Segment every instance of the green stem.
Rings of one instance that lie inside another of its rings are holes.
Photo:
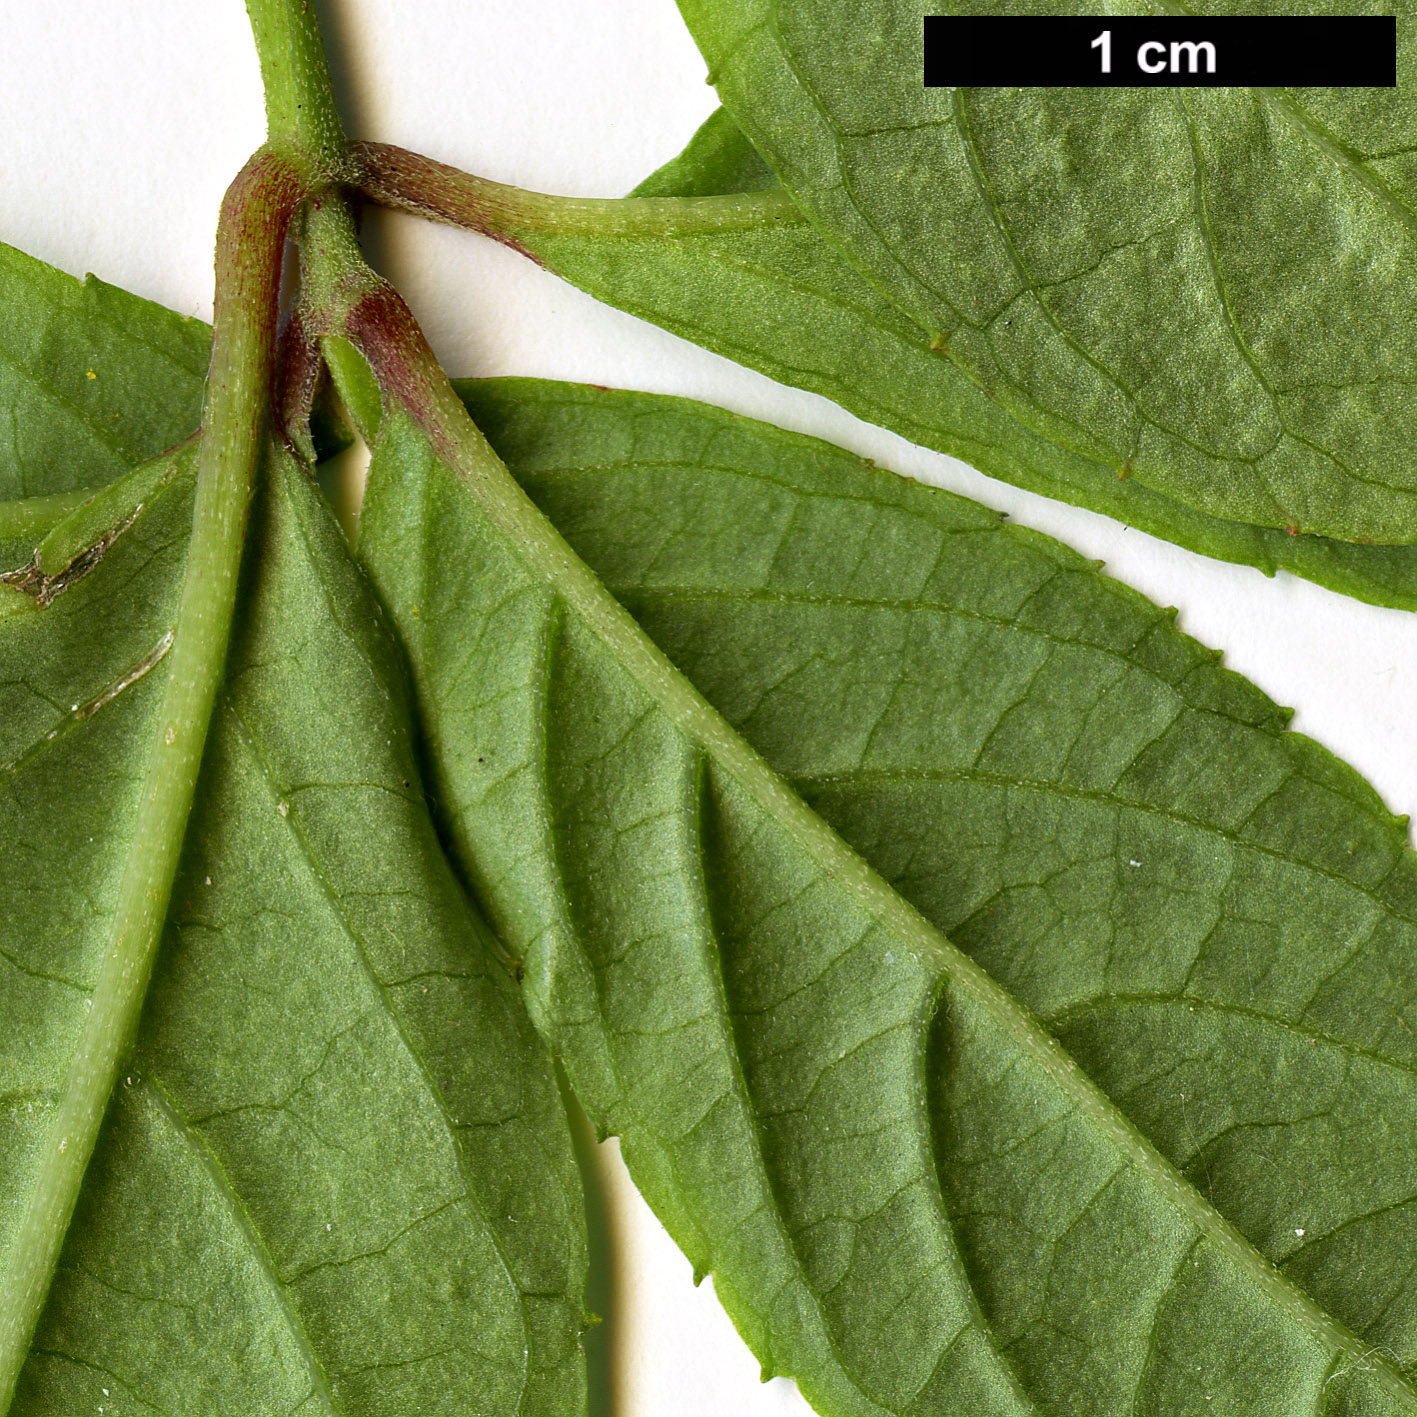
[[[391,289],[364,261],[349,203],[335,193],[322,193],[310,200],[301,216],[299,237],[301,256],[301,318],[310,337],[316,338],[338,393],[360,437],[370,448],[375,444],[381,415],[382,394],[362,358],[343,337],[345,316],[362,301]]]
[[[120,1066],[132,1044],[166,915],[229,638],[249,495],[266,430],[281,264],[287,224],[304,188],[300,174],[280,156],[264,150],[250,161],[225,195],[218,234],[215,326],[198,466],[194,527],[169,658],[169,676],[146,770],[110,933],[85,1023],[36,1169],[38,1178],[0,1286],[0,1412],[10,1406]]]
[[[268,147],[281,152],[312,185],[341,179],[347,171],[346,143],[335,100],[332,83],[311,0],[245,0],[260,63],[268,125]]]
[[[524,251],[517,235],[539,233],[601,237],[688,237],[758,229],[766,225],[802,225],[806,220],[784,190],[702,197],[653,197],[610,199],[571,198],[531,192],[484,179],[397,147],[374,143],[355,143],[351,148],[360,188],[379,203],[486,235]]]

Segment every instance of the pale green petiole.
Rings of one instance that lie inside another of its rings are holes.
[[[361,190],[378,202],[420,216],[487,235],[519,249],[518,233],[542,232],[595,237],[663,237],[710,236],[771,226],[801,226],[806,219],[784,189],[701,197],[576,198],[537,193],[490,181],[391,145],[361,142],[352,146]]]
[[[11,1403],[118,1072],[132,1043],[164,925],[230,634],[250,494],[268,434],[282,258],[288,225],[300,200],[338,167],[342,138],[313,15],[299,0],[252,0],[248,7],[265,80],[270,141],[240,172],[224,197],[217,239],[214,335],[198,459],[196,502],[185,579],[169,651],[167,685],[146,770],[108,943],[87,1016],[40,1158],[38,1180],[15,1240],[10,1266],[0,1283],[0,1411]]]

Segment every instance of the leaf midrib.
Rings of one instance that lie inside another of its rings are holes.
[[[312,1394],[319,1397],[329,1417],[345,1417],[335,1398],[327,1373],[291,1299],[288,1287],[281,1279],[273,1257],[253,1218],[247,1210],[221,1163],[206,1141],[187,1119],[176,1102],[157,1080],[145,1077],[138,1085],[151,1100],[158,1113],[183,1142],[184,1148],[206,1175],[220,1197],[229,1216],[255,1260],[302,1361],[311,1382]]]
[[[468,1159],[459,1134],[460,1127],[418,1047],[409,1036],[403,1020],[389,997],[391,987],[377,975],[363,940],[347,914],[323,864],[304,829],[298,804],[289,802],[252,727],[228,697],[223,706],[239,729],[235,736],[250,757],[270,795],[273,808],[286,801],[289,811],[278,815],[346,939],[403,1052],[416,1071],[442,1125],[462,1187],[462,1194],[451,1199],[451,1204],[463,1204],[477,1216],[518,1310],[525,1344],[531,1327],[527,1310],[527,1296],[522,1292],[501,1235],[491,1222],[468,1167]],[[530,1381],[529,1348],[523,1351],[515,1413],[522,1413]],[[414,1223],[421,1223],[437,1212],[425,1212]],[[336,607],[326,596],[332,615]]]
[[[692,819],[697,849],[684,852],[686,858],[700,864],[694,879],[694,912],[701,935],[712,947],[701,956],[717,1008],[715,1026],[730,1061],[732,1096],[752,1137],[754,1155],[767,1194],[777,1199],[755,1109],[742,1064],[742,1052],[723,974],[721,940],[707,877],[702,868],[708,757],[702,750],[686,754],[680,789],[693,800]],[[558,650],[564,634],[564,602],[555,594],[546,597],[532,703],[535,707],[533,760],[540,785],[538,800],[554,811],[558,799],[548,753],[555,734],[552,724],[552,687]],[[772,1228],[781,1244],[782,1252],[815,1309],[826,1346],[840,1370],[861,1400],[876,1412],[888,1412],[870,1394],[840,1348],[802,1264],[798,1248],[784,1223],[776,1202],[770,1208]],[[560,836],[549,815],[538,821],[551,867],[551,890],[558,916],[553,927],[572,940],[580,934],[574,923],[578,914],[568,883],[569,875],[560,850]],[[621,1100],[632,1094],[621,1079],[617,1049],[607,1045],[604,1055]],[[602,1017],[606,1013],[601,970],[592,961],[590,973]],[[654,711],[650,708],[637,716],[627,733],[632,732]],[[642,1118],[640,1124],[658,1147],[663,1143]]]
[[[1300,106],[1290,93],[1280,88],[1269,86],[1249,86],[1251,91],[1344,172],[1372,192],[1404,226],[1417,235],[1417,215],[1357,154]],[[1196,18],[1195,12],[1180,0],[1149,0],[1155,9],[1162,14],[1187,18]],[[1377,159],[1393,154],[1384,152],[1372,156]]]

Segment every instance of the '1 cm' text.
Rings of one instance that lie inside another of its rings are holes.
[[[1211,41],[1173,41],[1168,45],[1156,39],[1141,43],[1137,51],[1136,64],[1140,70],[1149,75],[1190,73],[1194,75],[1202,72],[1200,65],[1203,58],[1205,65],[1204,73],[1213,75],[1216,71],[1216,49]],[[1103,31],[1089,46],[1101,52],[1101,74],[1112,74],[1112,30]],[[1189,66],[1183,70],[1183,61]]]

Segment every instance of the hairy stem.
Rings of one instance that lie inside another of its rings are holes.
[[[572,198],[535,193],[489,181],[395,146],[358,142],[350,148],[356,167],[355,180],[365,193],[381,204],[490,236],[520,250],[517,234],[534,232],[605,237],[678,237],[719,234],[771,225],[801,225],[806,220],[784,190],[702,197],[654,197],[610,199]]]
[[[268,125],[268,147],[281,152],[312,185],[340,179],[347,172],[346,143],[311,0],[245,0],[260,63]]]
[[[39,1161],[36,1186],[16,1237],[10,1267],[0,1281],[0,1412],[10,1406],[120,1066],[132,1044],[166,915],[229,638],[249,496],[266,429],[281,263],[287,224],[304,187],[299,173],[279,155],[263,150],[241,171],[224,199],[218,235],[215,328],[199,454],[194,528],[169,659],[169,676],[142,787],[110,934],[83,1029]]]
[[[345,339],[345,320],[350,310],[367,298],[392,288],[365,263],[349,205],[338,193],[321,193],[309,200],[300,222],[302,322],[308,336],[318,340],[320,351],[346,409],[364,443],[373,447],[381,416],[382,395],[364,361]]]

